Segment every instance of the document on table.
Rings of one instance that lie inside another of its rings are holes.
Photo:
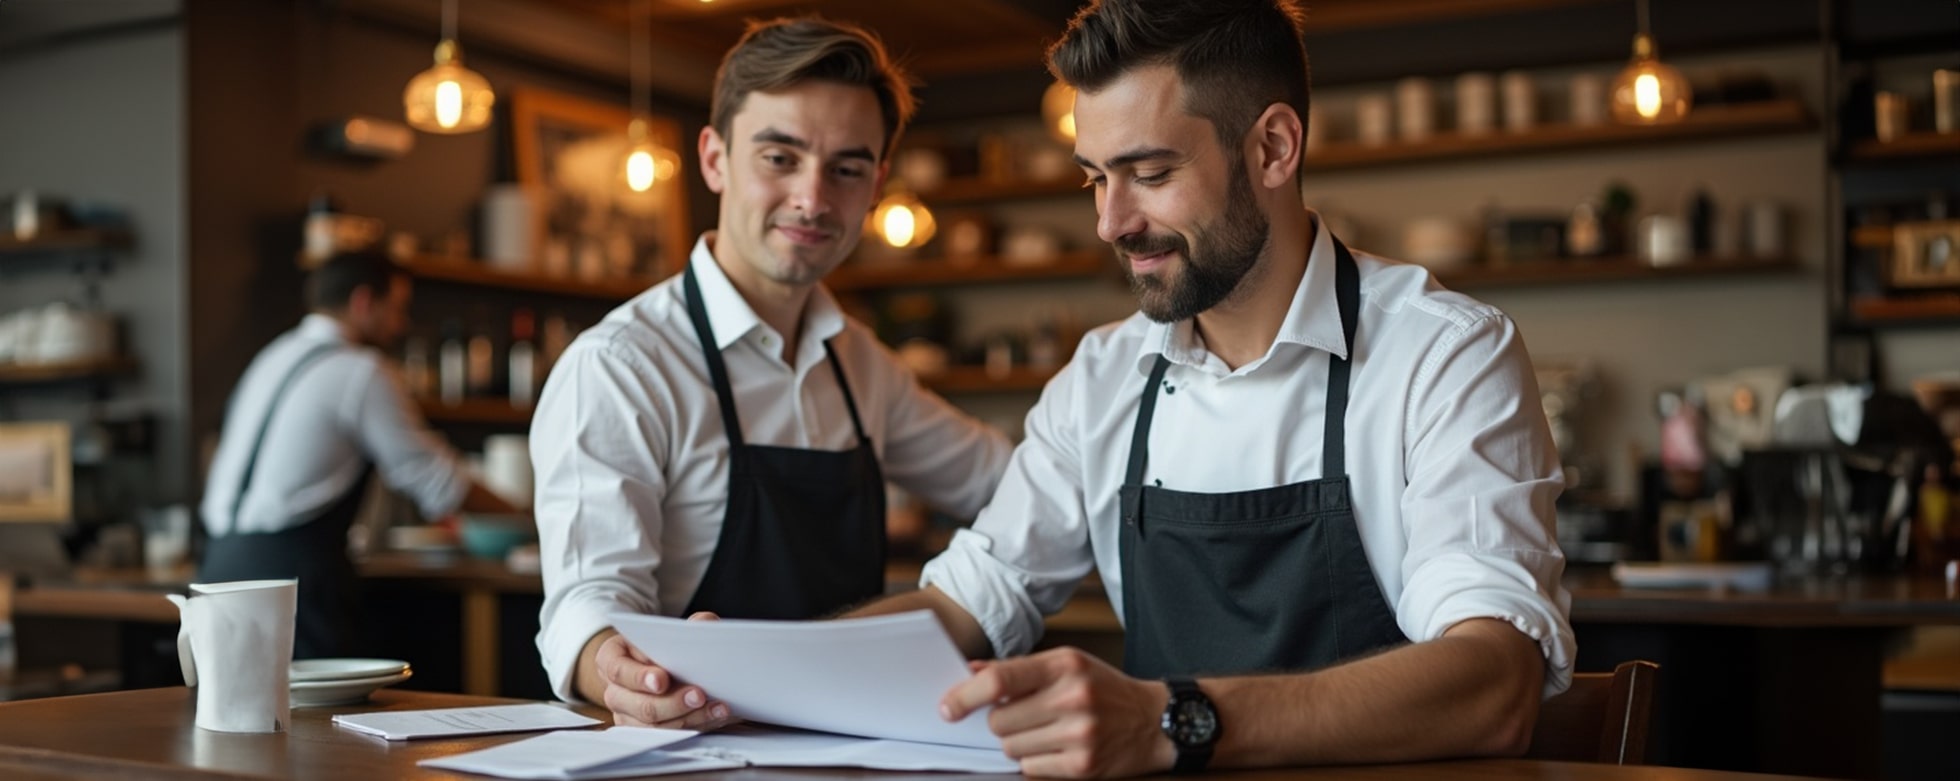
[[[392,711],[334,715],[332,722],[343,727],[393,740],[562,729],[591,726],[602,722],[567,709],[544,703],[424,710]]]
[[[970,676],[964,659],[930,611],[921,611],[865,618],[801,622],[738,620],[702,621],[619,613],[611,615],[613,626],[635,646],[681,681],[700,686],[711,698],[727,703],[735,716],[754,722],[849,735],[999,750],[1000,742],[987,728],[987,709],[978,710],[956,724],[942,720],[937,708],[946,691]]]
[[[689,731],[617,726],[603,731],[557,732],[473,752],[419,762],[424,767],[534,781],[586,781],[748,767],[858,767],[883,770],[1019,773],[1019,765],[998,750],[845,736],[745,725],[720,733],[702,735]]]

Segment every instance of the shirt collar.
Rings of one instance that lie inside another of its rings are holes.
[[[348,344],[356,343],[347,327],[339,320],[329,315],[317,312],[313,312],[304,316],[297,330],[299,334],[308,339],[316,341],[336,341]]]
[[[724,350],[757,329],[782,337],[761,320],[729,279],[709,248],[715,232],[710,231],[699,237],[690,254],[690,262],[695,272],[710,325],[716,338],[716,348]],[[833,296],[820,284],[814,289],[803,314],[803,343],[798,347],[814,347],[841,332],[844,325],[843,313]]]
[[[1254,365],[1263,364],[1280,344],[1294,344],[1322,350],[1345,359],[1348,355],[1337,299],[1336,266],[1338,259],[1332,235],[1316,212],[1307,210],[1314,238],[1305,272],[1276,335],[1273,348]],[[1147,375],[1157,356],[1162,355],[1174,363],[1202,367],[1214,364],[1220,373],[1225,372],[1222,364],[1203,347],[1194,326],[1194,320],[1188,318],[1171,323],[1151,322],[1140,347],[1137,363],[1138,372]]]

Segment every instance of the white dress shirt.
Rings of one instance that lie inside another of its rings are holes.
[[[454,452],[429,430],[393,366],[375,349],[356,344],[333,317],[310,313],[297,327],[273,340],[249,365],[231,399],[201,505],[201,518],[211,535],[282,531],[310,520],[352,488],[370,462],[387,484],[411,498],[428,518],[448,514],[461,504],[469,488],[469,477]],[[267,425],[249,488],[235,519],[233,509],[245,467],[261,425]],[[266,424],[274,394],[303,357],[324,344],[336,348],[300,370]]]
[[[1336,251],[1318,217],[1307,270],[1270,350],[1234,371],[1207,350],[1190,320],[1158,325],[1139,314],[1090,332],[1029,414],[1023,440],[992,503],[923,572],[921,583],[937,586],[976,617],[1000,655],[1024,654],[1040,637],[1043,616],[1060,610],[1092,565],[1097,567],[1117,616],[1124,616],[1118,500],[1143,385],[1159,353],[1171,362],[1156,403],[1145,483],[1179,491],[1217,493],[1260,489],[1321,478],[1323,416],[1330,355],[1346,353],[1335,290]],[[1458,621],[1484,617],[1505,620],[1539,643],[1547,661],[1546,696],[1568,686],[1575,647],[1560,579],[1564,560],[1554,538],[1554,504],[1563,480],[1522,338],[1510,319],[1494,308],[1440,287],[1424,268],[1355,252],[1362,291],[1345,439],[1354,511],[1370,566],[1405,635],[1417,642],[1434,639]]]
[[[729,444],[701,346],[687,314],[681,277],[675,276],[638,296],[577,337],[552,370],[532,422],[530,439],[545,594],[538,648],[557,695],[573,700],[572,675],[580,650],[593,635],[610,626],[609,611],[679,616],[697,590],[719,540],[728,496]],[[1011,442],[926,390],[868,328],[844,316],[832,296],[819,286],[808,301],[793,366],[782,361],[782,336],[759,318],[722,271],[703,236],[690,255],[707,314],[725,363],[747,444],[841,451],[859,444],[840,388],[827,362],[823,341],[831,339],[886,479],[955,516],[972,517],[992,494],[1011,452]]]

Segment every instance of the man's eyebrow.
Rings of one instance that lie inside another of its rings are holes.
[[[1175,150],[1159,147],[1153,147],[1130,151],[1111,158],[1100,166],[1079,155],[1074,155],[1074,160],[1080,167],[1097,170],[1127,167],[1140,162],[1176,156]]]
[[[800,149],[806,149],[810,146],[806,140],[772,128],[764,128],[756,133],[751,140],[760,143],[772,143],[790,146]]]
[[[754,142],[765,144],[779,144],[807,151],[811,146],[806,140],[774,128],[764,128],[751,137]],[[877,155],[868,147],[861,146],[837,152],[833,157],[847,159],[859,159],[876,164]]]

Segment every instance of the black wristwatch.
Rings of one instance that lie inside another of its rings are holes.
[[[1173,772],[1190,773],[1204,769],[1211,757],[1216,743],[1221,733],[1217,710],[1195,681],[1187,679],[1168,679],[1169,699],[1161,718],[1161,728],[1176,748],[1177,754]]]

